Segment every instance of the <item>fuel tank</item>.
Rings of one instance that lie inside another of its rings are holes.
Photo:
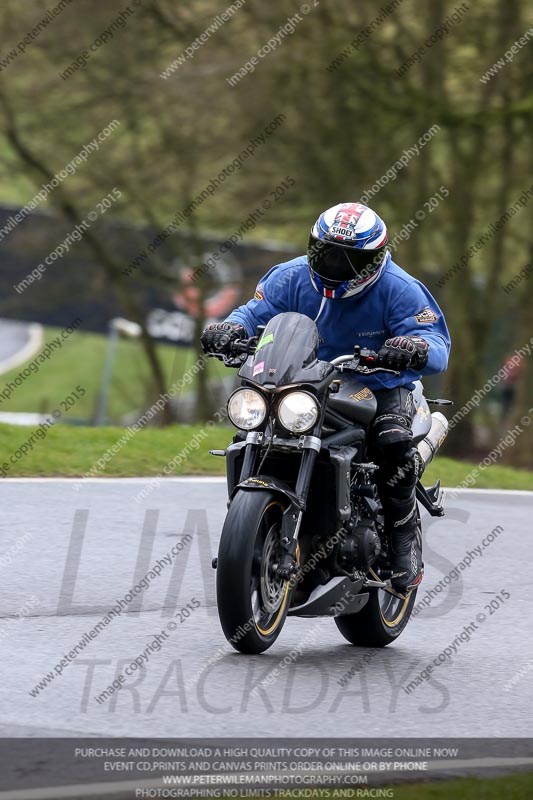
[[[375,396],[371,390],[367,387],[356,377],[347,373],[343,373],[338,376],[341,383],[338,392],[330,396],[328,407],[350,420],[363,425],[368,425],[375,416],[377,408],[377,402]]]

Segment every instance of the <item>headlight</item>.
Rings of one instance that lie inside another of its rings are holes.
[[[310,395],[304,392],[296,391],[285,396],[278,405],[278,418],[283,427],[294,433],[304,432],[310,429],[315,425],[318,418],[319,408],[316,400]]]
[[[265,419],[267,414],[267,405],[265,399],[256,391],[252,389],[239,389],[229,399],[227,408],[230,421],[239,429],[247,430],[251,430],[261,425]]]

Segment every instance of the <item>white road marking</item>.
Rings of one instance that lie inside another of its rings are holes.
[[[154,476],[138,477],[119,477],[97,478],[83,478],[82,476],[66,477],[55,476],[53,477],[17,477],[5,478],[4,480],[11,482],[45,483],[70,482],[106,484],[119,482],[121,483],[142,484],[152,481],[155,477],[162,483],[166,482],[201,483],[225,483],[227,479],[223,476],[172,476],[159,478],[155,474]]]
[[[38,323],[31,323],[28,329],[28,341],[14,354],[0,363],[0,374],[7,372],[19,366],[31,358],[41,346],[43,341],[43,327]]]
[[[97,478],[65,477],[55,476],[53,477],[5,477],[2,482],[45,483],[74,482],[104,484],[119,483],[143,484],[158,476],[134,477],[117,477]],[[442,487],[444,491],[465,494],[490,494],[508,496],[533,496],[533,490],[515,490],[480,488],[466,488]],[[207,483],[221,484],[226,483],[226,476],[171,476],[159,478],[160,483],[170,482],[179,483]]]

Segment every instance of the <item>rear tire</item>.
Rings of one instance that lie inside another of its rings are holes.
[[[218,554],[216,587],[218,612],[223,631],[229,643],[241,653],[258,654],[268,649],[275,641],[281,632],[290,603],[292,588],[289,580],[281,581],[276,575],[272,565],[279,563],[281,522],[286,505],[279,495],[268,491],[242,490],[236,494],[230,505],[221,536]]]
[[[379,589],[370,589],[369,594],[369,600],[360,612],[335,618],[335,622],[339,630],[346,640],[354,645],[369,647],[383,647],[395,641],[407,625],[416,599],[417,590],[413,590],[404,601],[389,592]]]
[[[384,647],[395,641],[404,630],[410,618],[416,599],[418,588],[412,590],[405,600],[391,593],[381,589],[370,589],[368,602],[359,613],[334,618],[338,628],[346,640],[354,645],[368,647]],[[421,522],[419,510],[417,510],[417,523],[421,534]]]

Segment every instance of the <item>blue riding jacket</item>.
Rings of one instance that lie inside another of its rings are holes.
[[[254,335],[258,325],[266,325],[271,318],[282,312],[295,311],[310,317],[317,325],[321,342],[318,353],[319,359],[330,360],[337,356],[351,353],[355,344],[378,351],[387,338],[398,335],[423,337],[430,345],[428,362],[421,371],[409,370],[398,376],[381,373],[365,377],[365,383],[371,390],[408,386],[423,376],[446,371],[450,348],[450,336],[441,310],[426,287],[393,262],[389,253],[387,262],[378,281],[359,294],[347,298],[328,299],[319,294],[311,282],[307,256],[301,256],[271,268],[260,282],[252,299],[232,312],[226,320],[241,323],[250,337]]]

